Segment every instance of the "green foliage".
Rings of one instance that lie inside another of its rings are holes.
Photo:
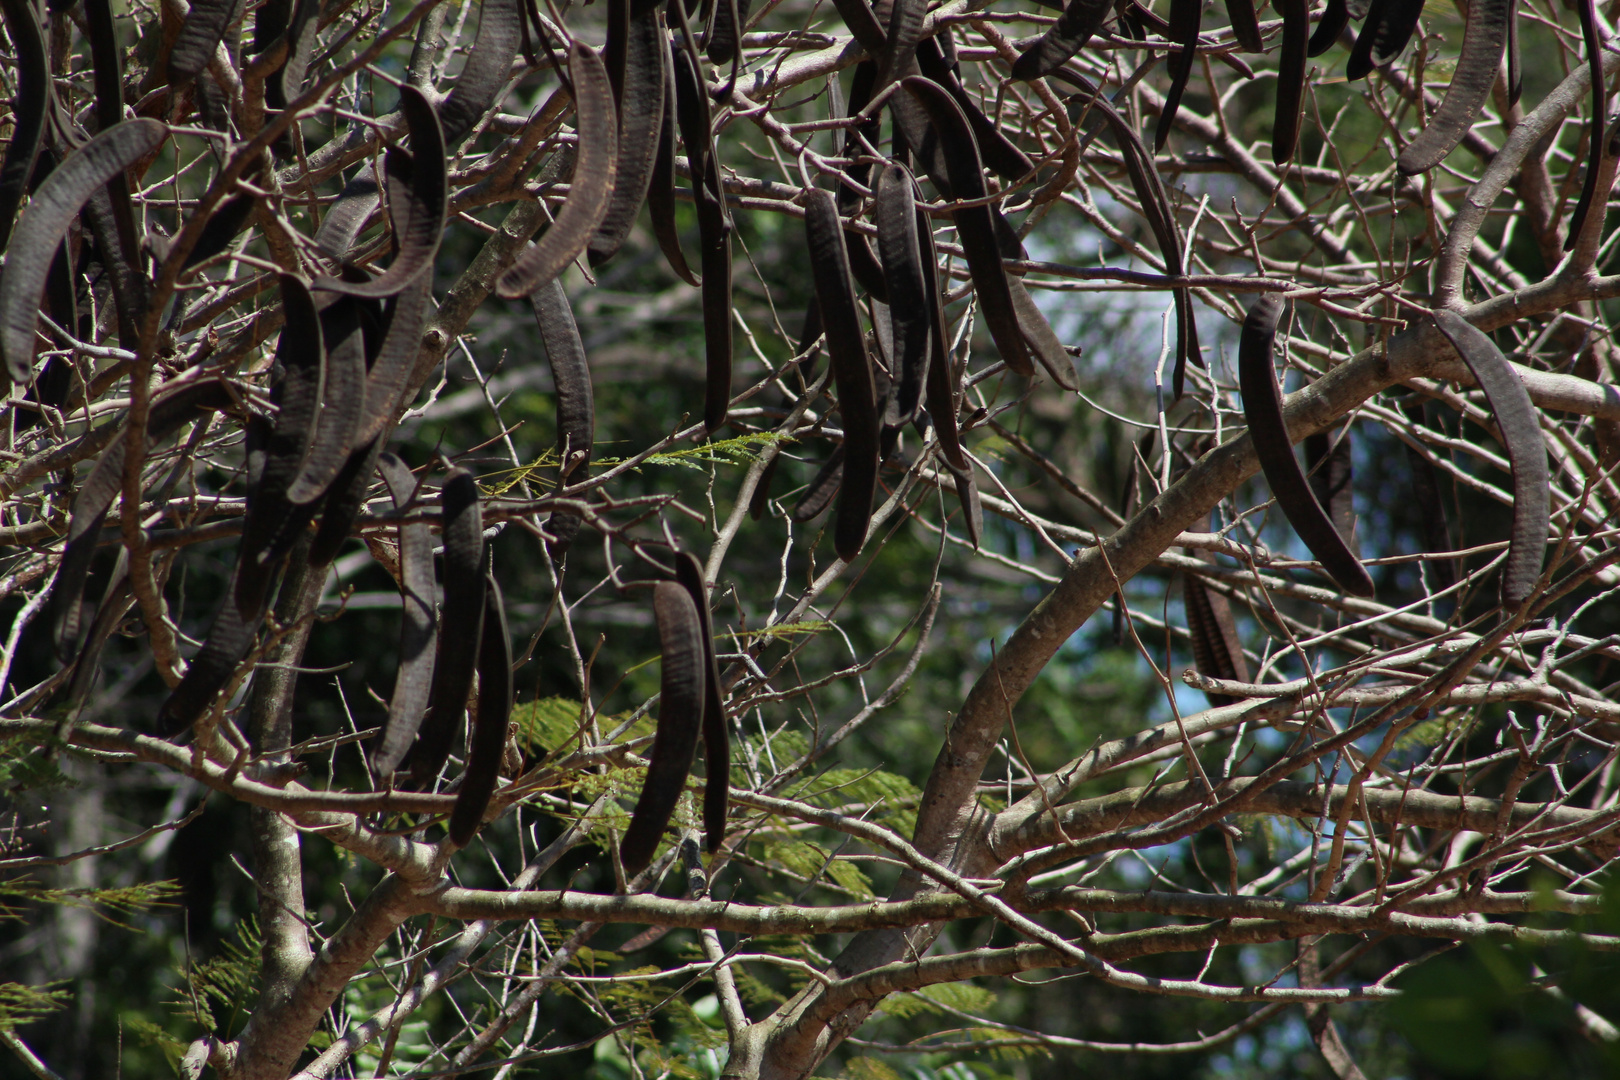
[[[73,786],[74,782],[61,771],[56,761],[56,755],[51,747],[42,748],[36,744],[31,745],[20,738],[0,741],[0,787],[15,795],[32,790]]]
[[[59,905],[90,910],[113,925],[128,927],[117,917],[133,915],[153,908],[173,905],[181,895],[179,884],[171,880],[138,883],[133,885],[101,888],[52,888],[24,878],[8,882],[0,882],[0,918],[23,918],[22,914],[5,901],[12,900],[33,904]]]
[[[848,1080],[902,1080],[900,1073],[881,1060],[870,1057],[855,1057],[846,1062],[843,1076]]]
[[[205,1031],[228,1037],[245,1008],[258,997],[261,942],[257,920],[249,917],[238,922],[234,936],[223,941],[221,955],[189,967],[185,973],[186,982],[177,998],[167,1003],[174,1015],[196,1024]],[[216,1016],[215,1007],[222,1009],[223,1022]]]
[[[996,996],[993,992],[969,983],[941,983],[922,988],[917,992],[891,996],[884,1001],[881,1011],[897,1019],[907,1019],[926,1014],[940,1014],[943,1006],[962,1012],[983,1014],[995,1003]]]
[[[52,983],[41,986],[29,986],[14,982],[0,983],[0,1029],[9,1030],[20,1024],[26,1024],[65,1007],[72,995],[63,983]]]

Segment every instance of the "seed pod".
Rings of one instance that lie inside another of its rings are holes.
[[[913,64],[928,6],[926,0],[893,0],[886,33],[886,42],[877,71],[876,88],[880,89],[901,78]]]
[[[1274,163],[1280,166],[1292,159],[1297,145],[1303,107],[1304,92],[1307,74],[1310,33],[1309,16],[1310,0],[1279,0],[1278,8],[1283,18],[1283,36],[1279,54],[1278,85],[1276,97],[1272,143]]]
[[[336,277],[321,277],[314,282],[317,288],[353,296],[383,298],[397,294],[432,269],[443,236],[448,213],[448,183],[444,139],[435,108],[419,90],[407,85],[400,87],[400,107],[406,118],[412,148],[409,157],[395,148],[386,154],[384,165],[389,178],[390,198],[397,198],[408,193],[408,212],[396,215],[405,226],[398,238],[398,252],[387,270],[377,278],[359,281]]]
[[[1045,76],[1079,52],[1102,25],[1114,5],[1108,0],[1070,0],[1058,19],[1034,44],[1028,46],[1013,65],[1012,73],[1015,78],[1029,80]]]
[[[891,303],[888,308],[896,354],[896,416],[890,419],[897,424],[909,423],[915,415],[927,377],[933,319],[918,240],[918,224],[913,181],[907,169],[892,162],[879,175],[876,194],[875,216],[884,274],[889,280]]]
[[[496,281],[497,294],[512,299],[528,295],[558,275],[584,251],[607,214],[616,178],[618,150],[618,127],[612,91],[604,63],[596,51],[577,39],[569,50],[568,64],[573,86],[579,147],[570,184],[570,194],[555,221],[535,246],[525,251]]]
[[[311,543],[308,558],[310,566],[320,568],[328,566],[335,560],[343,545],[351,536],[355,522],[366,501],[384,441],[378,438],[353,450],[332,483],[325,499],[317,532]]]
[[[602,224],[588,246],[591,267],[605,265],[623,245],[648,194],[658,152],[664,112],[668,57],[666,39],[656,8],[628,22],[623,86],[616,95],[618,106],[618,157],[612,196]]]
[[[1346,68],[1346,76],[1351,82],[1363,78],[1375,67],[1392,61],[1406,48],[1423,10],[1424,0],[1373,0],[1367,10],[1362,28],[1353,44]]]
[[[657,152],[646,200],[653,230],[668,264],[678,277],[696,287],[700,279],[691,270],[682,251],[675,215],[675,166],[676,112],[673,67],[666,56],[664,105]]]
[[[180,87],[190,83],[202,72],[215,52],[237,11],[237,0],[194,0],[170,49],[167,65],[167,80],[172,87]]]
[[[448,826],[449,838],[458,847],[465,847],[477,832],[494,791],[504,751],[513,701],[512,652],[502,594],[492,574],[486,574],[485,610],[478,660],[479,691],[478,708],[466,766]]]
[[[1398,171],[1408,177],[1437,166],[1462,140],[1488,101],[1502,62],[1513,0],[1475,0],[1468,6],[1463,43],[1452,80],[1441,103],[1422,132],[1404,149],[1397,160]]]
[[[1278,504],[1298,535],[1336,583],[1354,596],[1373,596],[1374,586],[1364,567],[1350,550],[1312,492],[1294,455],[1282,409],[1282,397],[1274,369],[1273,351],[1277,325],[1283,310],[1283,300],[1278,293],[1265,293],[1251,308],[1241,331],[1239,355],[1240,386],[1246,421],[1261,466]]]
[[[347,256],[372,213],[380,204],[380,190],[373,167],[367,164],[346,184],[336,200],[328,209],[314,238],[318,247],[331,256],[341,259]]]
[[[691,598],[698,615],[704,652],[705,686],[702,729],[705,748],[706,773],[704,811],[707,851],[714,854],[723,842],[729,803],[730,756],[729,733],[722,697],[722,688],[715,646],[708,590],[702,566],[690,552],[679,552],[676,556],[676,580]]]
[[[400,645],[400,663],[381,738],[373,754],[373,771],[385,782],[396,769],[413,742],[427,706],[434,670],[436,633],[435,592],[431,535],[426,523],[401,523],[398,527],[400,582],[403,604]],[[396,509],[403,511],[411,501],[417,485],[407,465],[393,454],[383,454],[379,461]]]
[[[750,6],[749,0],[714,0],[713,27],[706,44],[706,54],[710,62],[718,66],[729,64],[738,56],[742,30],[746,23]]]
[[[422,330],[431,301],[431,281],[429,275],[424,276],[391,299],[381,344],[366,376],[363,412],[356,426],[353,442],[360,445],[379,439],[392,423],[399,409],[420,348]]]
[[[877,478],[881,421],[875,394],[871,362],[865,346],[844,245],[842,228],[832,194],[813,188],[806,194],[806,225],[808,250],[845,432],[843,477],[840,492],[834,543],[840,557],[852,562],[864,544]]]
[[[247,225],[257,206],[257,196],[250,193],[233,197],[218,205],[203,228],[198,240],[186,258],[183,268],[188,269],[225,251]]]
[[[1171,77],[1171,83],[1157,121],[1155,136],[1155,149],[1163,150],[1194,66],[1195,54],[1201,24],[1202,0],[1171,0],[1168,38],[1179,47],[1167,60],[1167,69]]]
[[[281,111],[302,93],[309,63],[316,43],[323,0],[296,0],[290,4],[273,3],[264,6],[276,9],[266,18],[256,21],[255,36],[258,40],[261,31],[274,37],[284,34],[287,45],[287,54],[282,66],[265,81],[265,103],[274,110]],[[291,155],[291,139],[285,132],[274,144],[275,153],[284,157]],[[261,48],[272,43],[265,39]]]
[[[987,117],[962,85],[953,65],[947,61],[941,47],[941,41],[950,41],[948,30],[939,36],[920,40],[917,46],[915,56],[923,77],[943,88],[955,103],[966,121],[983,164],[1008,182],[1019,182],[1035,170],[1030,158]],[[969,199],[976,197],[960,191],[952,191],[952,198]],[[975,173],[980,177],[978,187],[983,188],[982,174]]]
[[[570,484],[586,479],[594,440],[594,398],[588,361],[571,307],[560,282],[554,279],[529,296],[551,371],[557,399],[556,411],[558,459]],[[546,528],[559,538],[551,549],[553,561],[562,561],[581,521],[578,515],[557,511],[550,516]]]
[[[1418,514],[1423,548],[1426,553],[1448,552],[1454,550],[1445,505],[1442,496],[1438,472],[1425,455],[1409,444],[1402,442],[1412,474],[1412,505]],[[1446,559],[1429,563],[1436,587],[1441,590],[1448,588],[1456,581],[1456,560]],[[1403,406],[1403,412],[1414,425],[1421,427],[1425,425],[1424,407],[1419,403],[1409,403]]]
[[[928,418],[935,432],[942,456],[950,468],[959,472],[971,468],[961,448],[958,431],[956,392],[953,382],[949,337],[942,292],[938,279],[938,258],[930,223],[924,211],[919,207],[916,213],[917,233],[930,321],[930,358],[925,375],[925,396]]]
[[[103,135],[123,121],[122,68],[119,40],[109,0],[83,0],[83,11],[91,53],[94,83],[96,124]]]
[[[970,469],[953,469],[947,463],[947,468],[953,478],[963,513],[963,526],[974,549],[979,549],[984,528],[982,503]]]
[[[1329,0],[1316,28],[1308,42],[1307,51],[1308,57],[1316,57],[1326,52],[1337,41],[1349,22],[1350,16],[1346,0]]]
[[[782,457],[779,452],[766,465],[756,484],[749,503],[748,511],[751,519],[755,521],[761,520],[767,511],[769,504],[771,485]]]
[[[834,6],[850,32],[866,51],[874,56],[880,55],[887,50],[887,31],[870,6],[863,0],[833,0]]]
[[[30,199],[16,225],[7,253],[5,271],[0,277],[0,353],[11,381],[20,384],[28,382],[34,355],[35,332],[49,268],[71,222],[95,193],[141,158],[157,148],[169,134],[166,126],[153,119],[136,119],[111,126],[68,157],[47,177]]]
[[[1245,682],[1249,681],[1249,670],[1241,646],[1230,604],[1227,597],[1208,588],[1192,572],[1183,575],[1184,604],[1196,670],[1208,676],[1230,681]],[[1210,706],[1217,707],[1235,703],[1239,698],[1209,692],[1207,696]],[[1214,561],[1206,555],[1200,555],[1207,561]]]
[[[447,761],[455,734],[460,726],[480,653],[485,603],[486,580],[485,549],[477,484],[469,471],[457,467],[447,476],[440,497],[444,559],[444,598],[441,614],[431,707],[408,758],[412,782],[421,788],[431,783]]]
[[[320,313],[321,330],[326,352],[319,414],[313,435],[298,472],[286,492],[287,499],[295,504],[309,504],[323,497],[348,461],[355,432],[365,408],[366,376],[365,353],[359,305],[354,297],[341,297]]]
[[[1546,451],[1536,410],[1517,372],[1490,338],[1453,311],[1439,310],[1432,313],[1437,327],[1455,349],[1485,393],[1509,455],[1514,489],[1512,535],[1500,585],[1503,604],[1511,609],[1523,604],[1534,591],[1543,567],[1550,519],[1550,480]]]
[[[200,719],[227,684],[254,641],[262,609],[245,619],[229,594],[215,616],[202,647],[191,660],[184,675],[161,707],[156,719],[156,732],[166,738],[172,738],[188,730]]]
[[[1590,108],[1589,127],[1588,163],[1579,200],[1571,215],[1564,248],[1566,252],[1572,250],[1580,237],[1587,214],[1597,193],[1597,187],[1606,145],[1603,128],[1606,119],[1608,91],[1602,70],[1602,39],[1597,26],[1594,0],[1577,0],[1576,5],[1580,17],[1583,39],[1590,74],[1592,99]],[[1516,12],[1511,6],[1508,17],[1511,32],[1516,26]],[[1514,32],[1511,43],[1516,45],[1517,38]],[[1513,83],[1510,74],[1510,97]],[[1510,60],[1514,50],[1510,49]]]
[[[1234,37],[1244,52],[1259,53],[1264,51],[1264,45],[1253,0],[1227,0],[1226,7]]]
[[[1006,279],[1020,331],[1031,354],[1061,387],[1068,390],[1077,390],[1068,352],[1016,272],[1007,271]],[[997,238],[998,248],[1003,261],[1026,261],[1028,256],[1017,231],[999,210],[992,208],[991,217]]]
[[[6,31],[16,53],[17,92],[11,103],[14,124],[0,169],[0,250],[6,250],[18,208],[22,201],[38,157],[50,96],[49,70],[45,41],[32,0],[0,0]]]
[[[815,519],[830,506],[841,485],[842,480],[845,449],[843,444],[839,444],[813,478],[795,505],[790,515],[795,522],[803,523]]]
[[[518,0],[483,0],[479,7],[478,31],[471,51],[450,93],[438,110],[445,146],[451,146],[474,127],[495,102],[496,96],[507,84],[523,33],[523,13]]]
[[[1313,492],[1346,544],[1354,548],[1355,517],[1353,505],[1353,474],[1351,430],[1347,424],[1337,430],[1320,432],[1307,436],[1304,444],[1307,476]]]
[[[704,710],[706,664],[698,611],[687,591],[676,582],[658,582],[654,592],[654,612],[661,642],[661,689],[658,724],[644,786],[620,846],[620,859],[627,877],[635,877],[650,864],[690,772]]]

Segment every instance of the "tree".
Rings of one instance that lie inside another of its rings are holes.
[[[1265,22],[1236,0],[1212,30],[1196,5],[1073,4],[1059,16],[974,3],[642,4],[135,3],[5,1],[11,136],[0,169],[0,348],[10,385],[3,491],[4,715],[10,961],[28,961],[0,991],[0,1041],[35,1076],[215,1072],[235,1079],[587,1067],[599,1076],[997,1073],[1107,1058],[1116,1071],[1480,1072],[1613,1067],[1615,910],[1603,892],[1616,841],[1616,485],[1620,408],[1613,386],[1615,132],[1605,130],[1611,11],[1477,2],[1465,12],[1282,3]]]

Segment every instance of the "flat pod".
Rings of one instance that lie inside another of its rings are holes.
[[[1590,76],[1592,100],[1590,106],[1588,144],[1588,163],[1579,200],[1570,217],[1564,251],[1573,250],[1581,235],[1586,217],[1595,196],[1606,144],[1603,134],[1608,92],[1602,72],[1602,38],[1598,27],[1594,0],[1576,0]],[[1510,10],[1509,19],[1510,30],[1516,26],[1516,12]]]
[[[928,418],[947,464],[955,471],[966,471],[971,467],[960,445],[957,422],[956,390],[953,386],[950,341],[942,292],[938,278],[938,259],[930,222],[924,210],[917,208],[917,233],[930,319],[930,359],[925,376],[925,396]],[[919,411],[919,431],[922,415]]]
[[[191,82],[202,72],[214,54],[237,11],[238,0],[193,0],[168,55],[168,80],[171,86],[180,86]]]
[[[255,211],[258,200],[256,195],[249,193],[233,197],[218,205],[210,216],[191,251],[184,262],[183,269],[188,269],[225,251],[246,226]]]
[[[331,256],[341,259],[347,256],[372,213],[380,204],[381,194],[374,168],[367,164],[347,182],[336,200],[328,209],[314,238],[318,247]]]
[[[355,297],[343,296],[319,313],[326,354],[319,412],[313,435],[297,475],[289,485],[285,496],[295,504],[310,504],[325,495],[348,460],[354,434],[365,409],[366,375],[365,352],[359,306]]]
[[[436,633],[435,590],[431,532],[425,523],[401,523],[397,528],[399,551],[400,585],[403,602],[400,643],[400,663],[381,738],[373,755],[374,772],[385,781],[395,772],[414,739],[428,703],[434,669]],[[405,462],[393,454],[385,452],[378,461],[396,510],[403,511],[411,503],[417,484]]]
[[[704,818],[707,849],[711,855],[718,850],[724,838],[729,802],[730,754],[729,736],[722,696],[722,687],[715,645],[708,590],[701,563],[689,551],[676,554],[676,579],[691,598],[698,614],[704,650],[705,687],[702,729],[705,748],[705,775]]]
[[[523,36],[523,12],[518,0],[484,0],[479,6],[478,31],[471,51],[449,95],[438,110],[445,145],[452,145],[470,130],[495,102],[496,96],[506,85]]]
[[[1308,42],[1307,49],[1307,57],[1315,57],[1327,52],[1337,41],[1350,21],[1350,14],[1346,0],[1328,0],[1326,8]]]
[[[1171,82],[1156,124],[1155,135],[1155,149],[1162,149],[1166,142],[1195,63],[1195,52],[1201,24],[1202,0],[1171,0],[1168,38],[1179,47],[1167,60],[1167,69],[1171,76]]]
[[[1251,53],[1259,53],[1264,51],[1264,44],[1253,0],[1227,0],[1226,7],[1233,34],[1243,51]]]
[[[1030,158],[1002,132],[1000,127],[983,113],[961,83],[956,65],[944,55],[942,44],[952,41],[948,30],[936,37],[926,38],[918,42],[915,56],[923,76],[943,88],[951,97],[962,114],[976,142],[976,148],[983,164],[1003,179],[1013,183],[1022,181],[1034,171],[1034,165]],[[954,193],[955,198],[969,198],[961,193]]]
[[[878,245],[891,302],[888,306],[891,334],[895,343],[896,415],[887,419],[894,423],[908,423],[915,415],[925,387],[930,351],[933,315],[930,306],[918,238],[914,183],[908,171],[902,166],[892,162],[881,171],[877,183],[874,216],[878,231]]]
[[[478,490],[472,473],[459,467],[448,474],[440,494],[444,565],[444,600],[441,610],[431,707],[408,758],[413,783],[426,787],[443,768],[466,707],[480,653],[485,606],[485,554]]]
[[[869,523],[879,464],[881,424],[870,359],[867,352],[844,245],[842,226],[832,194],[813,188],[806,193],[806,224],[807,246],[845,433],[842,483],[839,489],[835,547],[841,559],[852,562],[862,548]]]
[[[1100,28],[1113,7],[1112,0],[1070,0],[1057,21],[1033,44],[1026,48],[1013,65],[1012,74],[1016,79],[1031,80],[1048,75],[1080,51]]]
[[[876,86],[882,88],[902,77],[913,64],[928,6],[927,0],[893,0],[886,32],[886,44],[878,70]]]
[[[1208,588],[1191,572],[1183,577],[1184,604],[1196,670],[1205,675],[1230,681],[1247,682],[1249,677],[1247,662],[1243,654],[1230,604],[1226,597]],[[1208,699],[1211,706],[1216,707],[1235,703],[1239,699],[1210,692]]]
[[[625,241],[647,196],[653,177],[661,137],[666,91],[668,54],[662,25],[656,9],[629,21],[623,89],[618,98],[618,157],[612,197],[603,221],[588,247],[590,265],[597,267],[609,261]]]
[[[322,569],[332,564],[351,535],[356,521],[365,504],[383,445],[383,440],[378,438],[354,448],[331,484],[323,500],[319,526],[311,543],[308,556],[309,566]]]
[[[579,141],[569,194],[555,221],[534,247],[526,250],[516,263],[498,278],[495,291],[504,298],[524,297],[559,274],[584,251],[608,212],[616,177],[618,150],[618,124],[610,81],[600,54],[577,39],[569,50],[568,63],[575,96],[576,125]]]
[[[1489,337],[1453,311],[1439,310],[1432,313],[1437,327],[1457,351],[1485,393],[1507,449],[1511,466],[1514,492],[1512,534],[1501,582],[1503,604],[1514,609],[1531,597],[1544,564],[1550,516],[1550,478],[1538,414],[1517,372]]]
[[[660,640],[661,662],[661,690],[657,728],[645,782],[620,847],[620,858],[627,878],[634,878],[650,864],[686,783],[701,728],[705,691],[705,662],[700,618],[690,595],[680,584],[664,581],[654,587],[654,613]]]
[[[357,425],[353,441],[358,446],[380,438],[392,423],[402,401],[420,347],[422,330],[431,301],[431,279],[425,275],[391,300],[386,329],[377,355],[366,376],[363,413]]]
[[[676,94],[673,67],[666,57],[664,103],[657,152],[646,199],[650,219],[656,239],[671,269],[684,281],[693,286],[699,285],[699,278],[691,270],[682,251],[675,215]]]
[[[152,119],[134,119],[111,126],[69,156],[45,180],[29,200],[13,232],[0,285],[0,356],[13,383],[27,383],[34,355],[35,332],[46,281],[54,256],[69,226],[93,195],[162,143],[169,131],[165,125]]]
[[[1001,258],[990,207],[981,203],[952,211],[980,307],[1000,355],[1014,372],[1027,377],[1035,373],[1019,324]],[[946,89],[925,78],[914,76],[904,79],[902,85],[928,113],[947,161],[954,198],[966,201],[984,200],[987,192],[973,136],[964,114]]]
[[[1252,306],[1241,330],[1239,353],[1240,388],[1250,436],[1275,499],[1295,531],[1331,577],[1348,592],[1357,596],[1373,596],[1374,586],[1364,567],[1349,549],[1313,493],[1295,457],[1284,418],[1282,396],[1274,370],[1274,340],[1284,304],[1279,293],[1266,293]]]
[[[790,516],[795,522],[803,523],[813,520],[824,512],[830,506],[840,487],[842,481],[845,447],[840,443],[817,472],[791,511]]]
[[[486,574],[484,619],[478,660],[479,694],[477,713],[466,766],[448,826],[449,838],[458,847],[465,847],[472,839],[481,824],[495,788],[505,747],[513,701],[512,650],[502,594],[493,575]]]
[[[6,30],[15,50],[17,92],[12,102],[13,129],[0,168],[0,250],[6,249],[18,207],[21,203],[38,156],[50,99],[50,77],[44,37],[32,0],[0,0]]]
[[[706,55],[711,62],[717,65],[730,64],[738,55],[742,29],[746,24],[750,6],[749,0],[714,0],[713,27],[706,44]]]
[[[251,647],[262,612],[254,612],[250,618],[244,618],[228,595],[215,616],[203,645],[190,661],[184,675],[159,710],[155,728],[162,737],[171,738],[191,728],[229,683],[238,665]]]
[[[1279,0],[1278,7],[1283,18],[1283,36],[1280,50],[1272,143],[1274,164],[1281,165],[1292,159],[1298,143],[1308,65],[1310,36],[1309,14],[1310,0]]]
[[[385,167],[403,181],[405,168],[409,168],[409,183],[390,181],[390,195],[409,193],[409,213],[395,215],[405,222],[404,234],[398,237],[398,251],[388,269],[374,279],[359,281],[336,277],[321,277],[315,283],[318,288],[353,296],[383,298],[398,294],[424,273],[430,273],[444,233],[448,214],[448,182],[444,139],[435,108],[419,90],[408,85],[400,87],[400,107],[406,118],[412,149],[409,159],[394,150],[385,158]]]
[[[1498,75],[1506,43],[1512,0],[1475,0],[1468,7],[1463,44],[1452,80],[1441,103],[1423,130],[1402,152],[1397,160],[1397,168],[1405,176],[1415,175],[1438,165],[1461,141],[1484,108]]]
[[[1306,470],[1313,492],[1345,542],[1354,549],[1355,516],[1353,506],[1353,457],[1350,425],[1344,425],[1337,429],[1311,434],[1304,442]]]
[[[588,361],[571,306],[560,282],[554,279],[529,296],[552,375],[556,396],[557,452],[568,484],[586,479],[594,439],[594,398]],[[552,550],[553,560],[562,560],[581,521],[578,515],[555,511],[547,522],[547,530],[559,538]]]

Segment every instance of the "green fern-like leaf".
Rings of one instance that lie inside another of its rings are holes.
[[[27,1024],[65,1007],[72,997],[64,981],[37,986],[29,986],[13,982],[0,983],[0,1029],[9,1030],[20,1024]]]

